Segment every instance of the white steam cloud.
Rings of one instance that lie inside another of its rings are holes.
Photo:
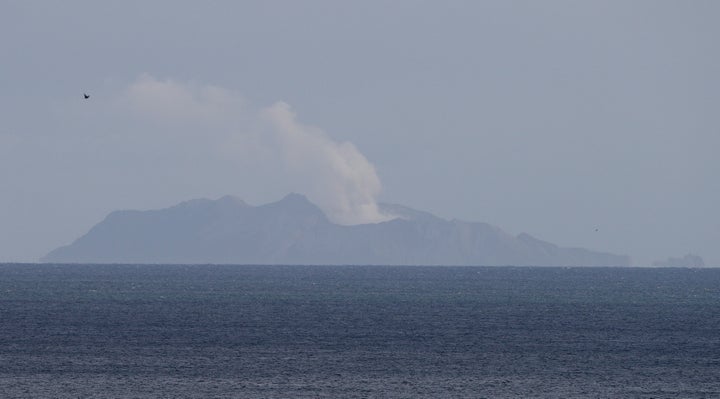
[[[288,178],[277,180],[285,182],[287,190],[304,194],[322,209],[333,222],[343,224],[373,223],[389,219],[378,210],[376,199],[381,190],[381,183],[374,167],[362,153],[350,142],[337,142],[318,128],[301,124],[289,104],[280,101],[266,108],[253,107],[237,92],[213,86],[180,83],[169,80],[160,80],[145,74],[126,89],[117,106],[148,123],[158,124],[159,130],[170,136],[166,140],[184,140],[191,136],[212,149],[222,156],[241,157],[259,170],[279,170]]]

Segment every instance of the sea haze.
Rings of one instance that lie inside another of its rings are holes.
[[[228,397],[261,398],[303,398],[576,397],[703,398],[720,396],[720,342],[720,269],[415,267],[144,265],[32,265],[0,264],[0,387],[7,398]]]

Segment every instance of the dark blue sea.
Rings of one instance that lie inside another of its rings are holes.
[[[720,269],[557,268],[474,267],[234,266],[200,265],[25,265],[0,264],[0,398],[716,398],[720,397]]]

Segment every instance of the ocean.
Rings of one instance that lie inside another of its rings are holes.
[[[716,398],[720,397],[720,269],[326,266],[106,265],[0,264],[0,398]]]

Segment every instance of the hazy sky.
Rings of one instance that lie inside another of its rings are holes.
[[[34,261],[56,247],[71,242],[115,209],[158,209],[192,198],[237,195],[254,205],[274,201],[291,191],[305,193],[340,223],[382,220],[374,200],[404,204],[448,218],[490,222],[514,234],[525,232],[563,246],[578,246],[630,255],[638,266],[670,256],[699,253],[709,265],[720,266],[720,46],[720,1],[376,1],[80,2],[0,1],[0,261]]]

